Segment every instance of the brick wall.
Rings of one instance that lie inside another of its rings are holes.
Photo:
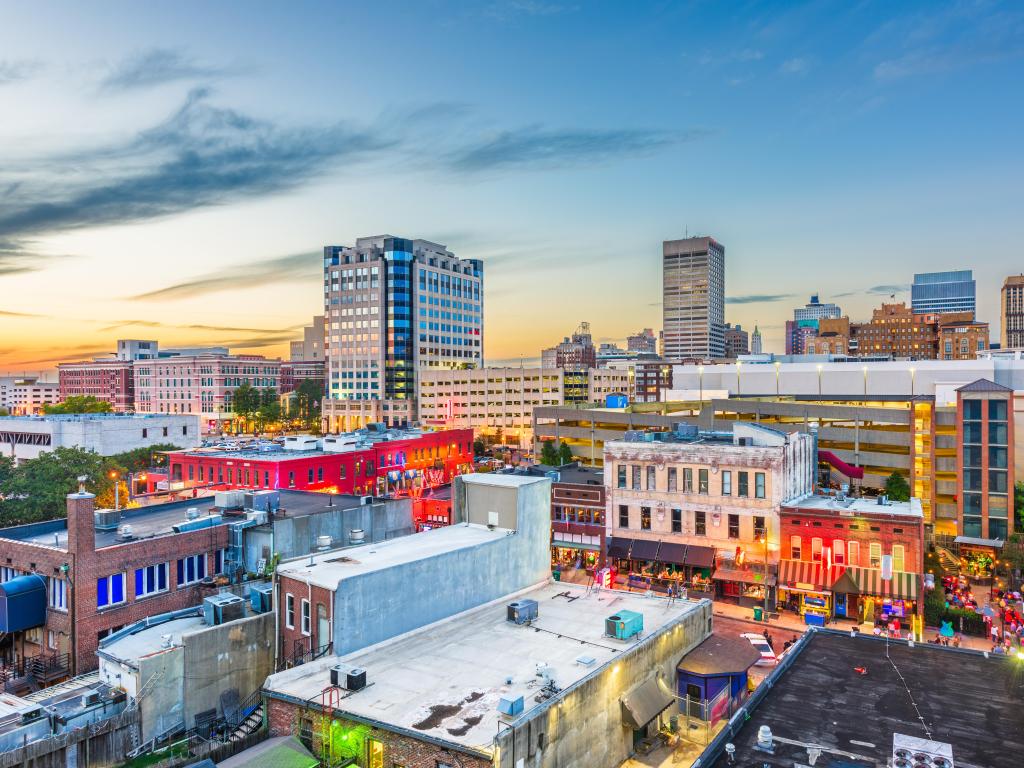
[[[359,737],[349,740],[352,745],[346,755],[357,757],[360,765],[368,763],[369,740],[374,740],[383,744],[383,768],[436,768],[440,765],[459,766],[463,768],[490,768],[492,762],[473,755],[451,751],[430,743],[382,729],[368,726],[342,718],[332,718],[338,721],[341,731],[354,731]],[[322,731],[323,715],[319,709],[303,709],[290,702],[271,697],[268,701],[268,723],[271,737],[293,735],[303,736],[300,727],[303,721],[312,726],[311,740],[313,754],[319,757],[323,748]]]
[[[801,536],[801,559],[811,561],[812,538],[821,538],[824,546],[832,549],[834,540],[841,540],[847,548],[850,541],[859,542],[859,561],[855,563],[847,561],[846,565],[869,567],[869,546],[871,542],[880,542],[882,555],[891,555],[894,543],[905,547],[905,561],[904,572],[923,573],[923,527],[920,521],[904,520],[888,517],[881,519],[870,516],[858,515],[855,519],[831,514],[794,514],[783,510],[781,518],[781,559],[793,559],[792,536]]]
[[[279,640],[280,658],[283,660],[299,653],[306,653],[320,648],[330,643],[332,639],[330,635],[333,624],[333,591],[316,585],[309,585],[304,581],[282,575],[279,585],[279,598],[275,603],[279,612]],[[320,637],[317,619],[318,605],[324,605],[328,620],[328,637]],[[310,631],[309,635],[302,633],[302,600],[310,600]],[[294,616],[293,627],[288,628],[288,593],[294,596]]]

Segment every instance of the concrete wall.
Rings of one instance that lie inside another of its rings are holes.
[[[562,696],[527,713],[497,735],[495,742],[499,749],[495,762],[496,768],[616,768],[633,752],[632,730],[622,722],[620,698],[633,687],[660,671],[668,688],[675,688],[676,666],[683,657],[711,634],[712,603],[703,599],[697,609],[649,635],[642,644],[625,652],[613,662],[600,668],[565,691]],[[677,706],[669,706],[665,716],[678,712]]]
[[[340,585],[334,596],[333,633],[335,655],[344,655],[518,591],[550,577],[550,479],[531,478],[531,482],[512,489],[516,494],[516,517],[515,533],[476,546],[346,579]],[[455,496],[464,484],[457,478]],[[508,502],[503,497],[501,505],[503,509]]]
[[[259,688],[274,668],[274,612],[267,612],[186,634],[182,638],[184,668],[187,672],[183,687],[183,715],[186,728],[193,726],[196,713],[216,708],[219,715],[223,714],[220,704],[221,693],[235,688],[240,701]]]
[[[182,646],[176,646],[146,657],[140,658],[136,684],[138,688],[136,693],[141,719],[141,740],[145,742],[167,731],[183,722],[182,684],[184,676],[184,654]]]
[[[92,450],[102,455],[110,455],[144,447],[169,443],[182,448],[196,447],[200,442],[199,417],[191,415],[158,415],[143,417],[108,415],[82,417],[32,418],[6,418],[0,421],[0,432],[32,434],[50,434],[51,445],[47,446],[21,444],[15,445],[13,455],[20,460],[35,458],[42,452],[54,450],[58,447],[79,447]],[[5,455],[12,455],[10,442],[0,442],[0,450]],[[167,436],[162,432],[167,428]]]

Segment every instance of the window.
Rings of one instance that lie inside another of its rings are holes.
[[[698,469],[698,493],[706,495],[709,491],[709,480],[708,469]]]
[[[684,484],[683,492],[689,493],[693,493],[693,477],[692,468],[684,468],[683,472]]]
[[[904,545],[893,545],[892,550],[892,567],[894,572],[905,572],[905,549]]]
[[[839,539],[834,539],[832,544],[833,552],[833,562],[838,565],[845,564],[846,560],[845,555],[845,545],[843,540]]]
[[[766,522],[764,516],[754,516],[753,520],[754,522],[754,538],[759,541],[766,536]]]
[[[58,634],[52,630],[47,630],[47,648],[50,650],[59,650],[59,641]]]
[[[814,537],[811,541],[811,558],[812,562],[821,562],[822,558],[822,548],[823,542],[820,537]]]
[[[671,531],[674,533],[682,533],[682,509],[671,509]]]
[[[851,541],[847,543],[847,565],[858,566],[860,562],[859,550],[860,544],[856,541]]]
[[[761,499],[765,499],[765,473],[757,472],[755,475],[755,497]]]
[[[624,464],[617,467],[617,488],[626,488],[627,478],[626,479],[627,472],[627,468]],[[344,479],[344,467],[342,467],[342,476]]]
[[[695,511],[694,515],[695,525],[695,535],[702,536],[706,536],[706,511]]]
[[[309,468],[307,472],[307,483],[312,483],[314,480],[314,472],[313,468]]]
[[[674,466],[667,469],[667,490],[671,492],[677,490],[677,470]]]
[[[1007,402],[1003,400],[990,400],[988,403],[989,415],[989,420],[1002,421],[1007,421]],[[980,408],[979,410],[979,414],[978,418],[980,418]]]
[[[285,626],[289,629],[294,629],[295,613],[295,599],[293,594],[290,593],[286,594],[285,613]]]
[[[629,528],[629,509],[627,505],[619,505],[619,528]]]
[[[220,549],[215,551],[214,556],[214,574],[224,574],[226,571],[227,549]]]
[[[730,496],[732,493],[732,472],[727,470],[721,472],[721,496]]]
[[[375,739],[367,739],[367,758],[368,768],[384,768],[384,746],[382,742]]]
[[[124,573],[119,573],[97,579],[97,607],[101,608],[118,604],[125,602],[124,577]]]
[[[792,535],[790,541],[791,555],[791,559],[800,560],[802,556],[802,538],[798,535]]]
[[[640,466],[635,465],[631,467],[632,483],[631,485],[632,489],[639,490],[640,488]]]
[[[749,473],[745,471],[738,471],[738,484],[737,495],[741,497],[745,497],[749,496]]]
[[[728,514],[728,537],[731,539],[738,539],[740,534],[740,529],[739,514]]]
[[[651,511],[650,507],[643,506],[640,508],[641,520],[641,530],[651,530]]]
[[[305,599],[301,599],[301,632],[305,635],[310,635],[311,631],[311,611],[310,602]]]
[[[67,611],[67,583],[64,579],[53,577],[47,578],[48,586],[48,606],[56,610]]]
[[[291,489],[295,486],[295,472],[290,470],[288,477],[288,484]]]
[[[134,577],[135,586],[134,595],[138,599],[162,592],[167,590],[167,563],[161,563],[149,566],[135,570]]]
[[[879,568],[881,564],[881,544],[878,542],[870,542],[869,547],[869,566],[873,568]]]
[[[205,554],[200,554],[183,558],[177,560],[177,585],[180,586],[195,583],[203,579],[206,575],[207,558]]]
[[[653,465],[646,467],[646,490],[657,490],[656,477],[656,469]]]

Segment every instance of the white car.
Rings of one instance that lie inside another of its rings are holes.
[[[778,659],[775,653],[769,645],[763,635],[755,633],[745,633],[740,636],[749,641],[754,648],[760,653],[760,658],[756,663],[757,666],[776,666]]]

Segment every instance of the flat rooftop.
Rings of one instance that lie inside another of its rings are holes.
[[[432,558],[442,554],[505,538],[509,534],[508,530],[464,523],[460,523],[389,540],[320,553],[291,560],[278,566],[277,575],[291,577],[333,590],[345,579],[385,569],[410,562]]]
[[[179,646],[183,635],[208,627],[201,615],[197,615],[166,621],[125,636],[107,645],[101,645],[99,653],[115,660],[136,665],[140,659],[154,654],[171,646]],[[164,636],[169,636],[170,646],[165,645]]]
[[[198,419],[197,415],[189,414],[140,413],[136,414],[110,413],[83,413],[81,414],[46,414],[0,417],[0,423],[7,424],[14,422],[78,422],[93,421],[116,422],[147,420],[185,419]]]
[[[550,665],[555,683],[563,690],[614,661],[620,654],[644,640],[620,641],[604,636],[605,619],[621,610],[632,610],[644,615],[644,637],[700,608],[700,602],[647,597],[620,591],[589,592],[580,585],[555,582],[502,599],[344,657],[341,662],[366,670],[368,687],[343,697],[337,711],[343,715],[368,719],[463,746],[489,751],[499,725],[498,699],[524,697],[524,715],[539,705],[535,698],[542,685],[535,671],[538,661]],[[329,667],[340,662],[335,656],[272,675],[266,682],[266,690],[319,704],[321,691],[330,684]],[[530,598],[539,603],[539,616],[530,627],[507,622],[507,603]],[[580,663],[582,657],[592,657],[593,663]]]
[[[737,747],[734,764],[724,754],[708,765],[777,768],[809,765],[807,747],[776,742],[774,755],[755,749],[758,727],[768,725],[775,737],[828,747],[848,754],[822,753],[817,766],[852,768],[885,767],[892,754],[894,733],[951,744],[956,768],[1019,768],[1024,754],[1024,663],[1014,657],[996,656],[987,659],[979,652],[920,644],[911,649],[906,642],[889,642],[869,636],[852,638],[846,633],[819,631],[812,633],[787,669],[781,669],[764,699],[752,709],[742,728],[729,740]],[[868,670],[866,675],[858,674],[856,666]]]
[[[895,502],[891,501],[883,505],[879,504],[876,498],[847,498],[841,501],[833,496],[814,495],[782,504],[785,509],[803,510],[821,512],[845,513],[853,515],[885,515],[924,518],[919,498],[913,498],[908,502]]]
[[[121,524],[131,525],[134,540],[174,534],[172,526],[187,522],[186,513],[189,508],[198,508],[201,517],[216,513],[215,496],[211,496],[121,510]],[[280,490],[280,509],[277,514],[292,517],[332,512],[361,505],[361,497],[345,494],[328,494],[289,490]],[[0,539],[10,539],[67,550],[67,517],[48,521],[0,529]],[[95,531],[96,549],[127,543],[119,537],[117,530]],[[242,520],[242,516],[220,518],[219,525]]]

